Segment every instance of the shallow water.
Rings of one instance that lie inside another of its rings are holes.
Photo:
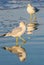
[[[43,2],[42,2],[40,7],[40,5],[37,1],[35,5],[35,2],[32,2],[33,6],[35,6],[39,8],[41,10],[36,14],[37,16],[37,21],[39,24],[38,29],[32,32],[34,33],[30,35],[24,34],[23,36],[26,40],[27,41],[25,45],[23,47],[25,48],[27,55],[27,57],[25,61],[24,62],[20,62],[19,58],[14,54],[13,54],[8,51],[3,50],[1,47],[6,46],[11,46],[15,45],[15,38],[9,37],[2,37],[4,38],[0,37],[0,64],[3,65],[44,65],[44,7],[41,7],[43,6]],[[29,2],[30,1],[25,1],[19,2],[21,1],[15,2],[13,2],[14,0],[13,1],[9,0],[11,1],[7,0],[9,1],[5,0],[4,1],[2,0],[3,1],[0,0],[0,34],[6,33],[10,31],[15,27],[17,27],[20,21],[25,21],[23,22],[29,23],[29,15],[26,10],[26,7]],[[22,44],[22,42],[19,38],[19,44]]]

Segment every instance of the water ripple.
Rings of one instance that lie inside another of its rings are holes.
[[[24,8],[25,6],[24,7],[25,2],[19,1],[13,1],[9,0],[7,1],[3,0],[5,1],[0,1],[0,10],[4,10],[11,9],[15,9]]]

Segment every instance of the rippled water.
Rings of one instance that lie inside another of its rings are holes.
[[[25,62],[20,62],[20,61],[17,57],[16,55],[2,49],[1,48],[3,46],[11,46],[15,45],[15,39],[11,37],[2,37],[4,38],[0,37],[0,63],[2,65],[44,65],[44,2],[31,2],[33,6],[35,6],[39,8],[41,10],[36,14],[37,16],[37,21],[39,24],[38,29],[32,32],[34,33],[30,35],[24,34],[23,36],[26,40],[27,41],[25,45],[23,46],[26,50],[27,54],[27,58]],[[26,7],[28,3],[31,3],[28,1],[21,1],[7,0],[0,0],[0,34],[2,34],[12,30],[14,27],[17,27],[20,21],[25,21],[23,22],[29,23],[29,15],[26,10]],[[23,43],[22,42],[19,38],[19,44]]]

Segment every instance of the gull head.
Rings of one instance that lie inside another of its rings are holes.
[[[35,13],[34,7],[30,4],[28,4],[27,7],[27,11],[30,15]]]
[[[29,4],[28,3],[27,7],[31,7],[33,5]]]
[[[21,27],[22,26],[25,26],[25,21],[24,23],[23,21],[19,23]]]

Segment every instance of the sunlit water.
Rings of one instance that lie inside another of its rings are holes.
[[[25,48],[27,55],[27,57],[25,61],[24,62],[20,62],[20,61],[16,55],[2,49],[1,47],[6,46],[11,46],[15,45],[15,38],[9,37],[2,37],[4,38],[0,37],[0,65],[44,65],[44,5],[43,4],[44,2],[41,3],[40,1],[40,3],[36,2],[32,2],[32,5],[37,7],[41,10],[36,14],[37,16],[37,21],[39,24],[38,29],[32,32],[34,33],[30,35],[24,34],[23,36],[26,40],[27,41],[25,45],[23,47]],[[6,33],[10,31],[15,27],[17,27],[20,21],[25,21],[23,22],[29,23],[29,15],[26,10],[26,7],[28,3],[31,3],[28,1],[19,1],[17,2],[13,0],[14,1],[9,0],[11,1],[7,0],[8,1],[4,0],[0,0],[0,34]],[[19,38],[19,44],[22,44],[22,42]]]

